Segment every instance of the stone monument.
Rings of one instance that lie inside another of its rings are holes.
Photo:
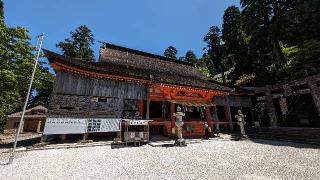
[[[241,134],[241,138],[246,138],[246,134],[245,132],[244,125],[247,123],[244,121],[244,117],[245,119],[246,115],[244,115],[240,109],[239,109],[237,113],[237,115],[235,115],[235,118],[237,118],[238,124],[240,126]]]
[[[178,112],[174,113],[175,118],[176,116],[176,120],[175,124],[177,128],[177,140],[175,141],[175,145],[180,146],[186,146],[186,144],[185,140],[182,136],[183,129],[182,127],[184,123],[181,118],[185,116],[185,113],[181,112],[181,107],[179,106],[177,107],[177,111]]]

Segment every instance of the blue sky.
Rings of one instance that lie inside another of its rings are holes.
[[[239,0],[89,0],[28,0],[4,0],[5,6],[5,13],[6,23],[10,26],[19,26],[26,27],[30,32],[31,37],[33,38],[32,43],[35,44],[35,36],[43,31],[45,34],[44,48],[62,53],[55,45],[59,42],[70,36],[70,32],[82,24],[86,25],[92,30],[96,40],[104,41],[126,47],[140,50],[162,55],[164,50],[171,45],[175,46],[178,50],[178,56],[183,56],[189,48],[194,51],[199,58],[202,54],[202,50],[205,45],[202,40],[204,35],[208,32],[209,27],[213,25],[221,26],[223,13],[226,8],[231,5],[239,6]],[[97,58],[100,44],[96,42],[93,48]]]

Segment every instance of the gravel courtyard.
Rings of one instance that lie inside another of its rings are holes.
[[[281,142],[266,141],[260,140],[255,142],[247,141],[225,141],[211,140],[199,143],[190,144],[186,147],[152,147],[148,145],[140,147],[126,147],[124,148],[108,146],[91,147],[70,149],[60,149],[33,151],[17,153],[17,157],[12,165],[0,165],[0,180],[9,179],[320,179],[320,148],[304,145],[298,145]],[[6,161],[9,154],[5,153],[0,153],[0,159],[2,163]]]

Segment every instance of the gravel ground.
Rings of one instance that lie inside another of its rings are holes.
[[[128,147],[122,148],[110,146],[105,146],[69,149],[61,149],[33,151],[18,153],[14,162],[12,165],[0,165],[0,180],[11,179],[199,179],[320,179],[320,148],[304,145],[297,145],[289,143],[259,140],[255,142],[249,141],[225,141],[211,140],[205,142],[190,144],[186,147],[152,147],[148,145],[140,147]],[[6,160],[9,154],[3,152],[0,157],[2,163]]]

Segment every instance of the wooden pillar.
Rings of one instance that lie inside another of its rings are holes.
[[[83,136],[83,141],[86,141],[88,138],[88,133],[84,133]]]
[[[147,99],[146,106],[146,119],[149,120],[150,118],[149,109],[150,111],[150,99]]]
[[[318,115],[320,116],[320,87],[317,86],[316,81],[317,80],[312,79],[308,79],[307,81],[310,91],[310,92],[312,96],[316,107],[318,111]]]
[[[174,103],[170,103],[170,107],[171,121],[171,134],[174,135],[175,135],[175,115],[174,117],[175,109],[175,104]]]
[[[66,134],[61,134],[60,137],[61,140],[64,141],[66,140]]]
[[[143,100],[138,100],[138,108],[140,117],[143,118],[144,116],[144,104]]]
[[[40,133],[41,132],[41,128],[42,120],[39,120],[37,126],[37,133]]]
[[[206,119],[208,124],[210,128],[213,126],[213,121],[209,107],[205,107]]]
[[[271,92],[271,88],[270,86],[266,86],[266,93],[265,91],[266,97],[266,107],[269,117],[270,121],[270,125],[273,127],[277,127],[278,126],[278,122],[275,109],[273,101],[273,98]]]
[[[233,130],[234,132],[232,119],[231,115],[230,106],[229,105],[225,105],[224,107],[225,111],[225,115],[228,122],[229,120],[230,131],[233,132]]]
[[[219,120],[217,111],[217,107],[215,104],[214,108],[215,112],[214,110],[215,114],[216,128],[218,130],[220,130]]]

